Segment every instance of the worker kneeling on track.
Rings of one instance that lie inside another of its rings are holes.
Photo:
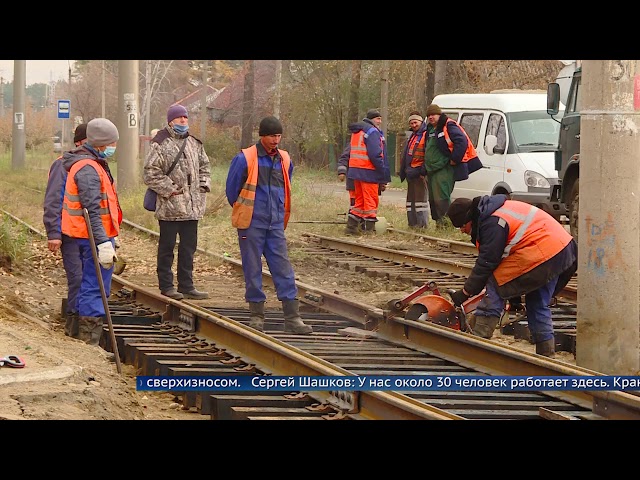
[[[577,243],[558,221],[543,211],[527,203],[507,199],[506,195],[498,195],[456,199],[449,208],[447,214],[456,228],[471,236],[471,241],[478,249],[478,257],[470,275],[461,289],[452,294],[452,301],[459,306],[470,297],[477,294],[486,286],[486,293],[476,309],[473,334],[485,338],[491,338],[505,307],[505,300],[524,295],[529,329],[538,354],[553,357],[555,353],[555,341],[550,306],[553,297],[564,288],[577,269]]]

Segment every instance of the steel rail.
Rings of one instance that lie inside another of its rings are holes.
[[[123,288],[133,292],[133,297],[136,301],[155,308],[164,306],[163,320],[181,326],[214,342],[217,348],[223,348],[229,352],[235,352],[243,358],[274,375],[331,376],[348,376],[353,374],[347,370],[341,368],[234,320],[206,309],[192,302],[173,300],[114,275],[112,281],[112,290],[116,291]],[[353,401],[349,412],[368,419],[419,420],[432,419],[462,419],[460,417],[393,391],[353,392]],[[331,404],[335,396],[334,392],[314,392],[314,396]]]
[[[438,325],[399,318],[386,319],[380,310],[303,284],[307,295],[317,295],[320,301],[310,303],[337,309],[339,314],[340,305],[348,304],[347,311],[360,313],[357,320],[364,325],[363,319],[376,319],[378,332],[382,338],[419,349],[429,349],[430,353],[463,365],[473,363],[473,367],[492,375],[551,375],[590,376],[603,374],[536,355],[526,353]],[[270,347],[276,340],[229,318],[215,314],[189,302],[173,300],[114,275],[111,282],[116,286],[134,291],[138,300],[165,313],[162,317],[167,321],[173,321],[229,345],[230,350],[249,351],[256,362],[268,365],[281,375],[349,375],[349,372],[280,342],[279,349]],[[460,417],[430,406],[426,411],[423,404],[397,392],[355,392],[354,398],[361,415],[368,418],[407,418],[451,419]],[[570,391],[566,392],[545,392],[551,396],[583,406],[590,404],[593,412],[606,418],[617,419],[640,419],[640,396],[620,391]],[[198,249],[205,253],[219,258],[241,268],[239,261]],[[11,218],[23,224],[36,234],[43,236],[41,232],[3,210]],[[147,233],[158,234],[130,222],[126,223]],[[333,397],[333,392],[326,392],[326,398]],[[271,276],[264,270],[262,275]],[[391,414],[387,409],[391,406]]]
[[[463,262],[454,261],[433,256],[407,252],[369,245],[316,234],[309,233],[305,236],[316,239],[323,245],[329,248],[341,250],[346,250],[353,253],[357,253],[372,258],[394,262],[401,265],[408,264],[418,267],[449,274],[459,275],[465,277],[469,276],[473,267]],[[558,297],[571,303],[577,303],[577,287],[567,286],[560,293]]]

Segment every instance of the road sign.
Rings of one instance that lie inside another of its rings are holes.
[[[58,100],[58,118],[61,119],[69,119],[70,117],[70,101],[68,100]]]

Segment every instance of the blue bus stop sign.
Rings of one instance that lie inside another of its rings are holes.
[[[58,118],[61,119],[69,119],[70,117],[70,101],[68,100],[58,100]]]

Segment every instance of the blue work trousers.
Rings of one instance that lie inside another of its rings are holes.
[[[543,286],[525,295],[525,303],[527,316],[528,326],[530,332],[534,343],[539,343],[554,338],[553,326],[550,305],[558,279],[557,275]],[[485,295],[478,305],[475,311],[475,316],[495,316],[500,317],[504,310],[505,304],[505,300],[500,297],[497,292],[497,287],[493,276],[487,281]]]
[[[251,227],[247,229],[238,229],[238,237],[245,283],[245,301],[250,302],[261,302],[267,299],[262,287],[262,257],[264,254],[276,291],[278,300],[282,301],[296,299],[297,289],[294,272],[288,256],[288,252],[284,230],[279,228],[274,230]]]
[[[63,234],[62,237],[61,251],[64,270],[66,275],[68,288],[66,314],[78,313],[77,298],[81,286],[83,265],[82,258],[76,239]]]
[[[76,239],[83,265],[81,285],[77,298],[78,313],[80,316],[99,317],[104,317],[106,314],[102,297],[99,281],[96,275],[96,269],[93,257],[91,245],[89,239]],[[110,296],[111,281],[114,268],[105,269],[99,264],[102,280],[104,285],[106,298]],[[113,237],[109,240],[114,243]]]

